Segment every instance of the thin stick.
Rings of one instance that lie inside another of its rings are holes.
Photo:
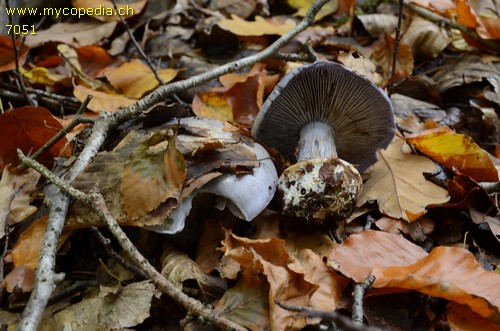
[[[356,284],[354,287],[353,301],[352,312],[352,321],[357,325],[363,326],[364,315],[363,304],[365,292],[372,286],[376,276],[370,275],[361,283]]]
[[[135,47],[138,51],[153,73],[156,79],[160,85],[164,85],[165,83],[164,82],[158,74],[151,61],[147,55],[146,55],[137,41],[133,35],[128,24],[124,18],[119,13],[118,7],[115,0],[111,0],[114,8],[115,12],[119,18],[124,28]]]
[[[15,65],[16,67],[15,74],[18,85],[28,104],[32,106],[35,105],[35,104],[30,96],[26,90],[20,69],[19,60],[19,52],[18,47],[16,44],[16,40],[14,34],[15,33],[11,33],[11,36],[14,53],[15,59]],[[10,7],[9,0],[5,0],[6,10],[8,12],[10,11]],[[14,25],[12,15],[8,15],[9,23],[10,25]]]
[[[399,0],[398,20],[396,28],[395,42],[394,43],[392,63],[391,76],[390,83],[388,89],[388,96],[390,97],[392,93],[393,90],[396,71],[396,66],[399,47],[401,36],[401,27],[403,14],[403,10],[404,0]]]
[[[88,95],[82,104],[76,115],[68,125],[62,129],[38,150],[31,156],[35,160],[57,143],[61,139],[69,132],[75,127],[79,124],[83,122],[88,122],[81,116],[87,107],[93,96]]]
[[[110,130],[127,120],[135,117],[145,110],[162,100],[166,99],[170,94],[189,89],[207,82],[224,74],[233,72],[243,67],[250,66],[273,55],[291,39],[314,23],[314,18],[318,12],[329,0],[317,0],[313,4],[303,20],[292,30],[278,39],[263,51],[243,59],[225,64],[212,70],[185,80],[161,86],[140,100],[135,104],[111,115],[105,113],[95,122],[92,133],[86,145],[73,165],[68,171],[65,177],[66,181],[70,183],[82,172],[97,153],[104,142]],[[49,207],[49,217],[45,234],[43,238],[37,274],[37,280],[27,305],[22,314],[18,329],[25,331],[36,331],[50,296],[55,286],[54,282],[58,278],[54,272],[57,247],[69,206],[69,198],[57,188],[49,185],[46,189],[47,195],[46,201]]]

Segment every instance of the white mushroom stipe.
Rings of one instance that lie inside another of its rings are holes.
[[[326,123],[318,121],[313,121],[305,124],[300,131],[300,136],[298,144],[297,161],[301,162],[302,161],[319,158],[324,158],[337,157],[334,135],[334,131],[332,126]]]

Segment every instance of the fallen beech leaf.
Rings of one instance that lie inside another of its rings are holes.
[[[471,137],[461,134],[454,133],[448,127],[441,127],[436,129],[428,130],[405,139],[422,153],[457,173],[468,176],[477,181],[493,182],[499,180],[498,173],[488,153],[482,149],[475,143]]]
[[[34,83],[43,85],[48,86],[53,86],[57,83],[64,83],[65,79],[69,81],[69,76],[60,75],[46,68],[42,67],[38,67],[30,70],[26,70],[22,68],[19,69],[22,75]]]
[[[294,15],[304,17],[311,6],[315,2],[312,0],[287,0],[287,4],[298,11]],[[330,1],[323,6],[317,14],[315,18],[317,20],[321,19],[336,12],[338,8],[338,1]]]
[[[176,249],[172,246],[167,245],[164,249],[166,252],[163,257],[161,273],[176,286],[182,289],[183,283],[188,280],[193,280],[197,282],[198,287],[202,293],[205,300],[208,302],[219,299],[227,289],[226,283],[219,277],[208,274],[201,270],[200,266],[192,260],[184,253]]]
[[[217,23],[221,28],[239,36],[251,36],[274,35],[284,35],[296,26],[295,21],[288,19],[284,22],[274,22],[270,20],[267,20],[259,16],[255,16],[255,21],[250,22],[242,19],[233,14],[230,19],[223,19]]]
[[[59,23],[52,25],[49,29],[37,31],[37,35],[26,35],[26,44],[32,48],[43,44],[50,41],[63,43],[77,47],[96,44],[102,39],[109,37],[115,29],[117,22],[102,23],[98,21],[87,21],[80,21],[72,23]]]
[[[74,96],[82,102],[86,99],[87,95],[91,95],[93,97],[89,104],[87,108],[95,112],[114,112],[120,109],[134,104],[137,100],[128,98],[122,95],[108,93],[94,90],[81,85],[76,85],[73,92]]]
[[[93,46],[85,46],[77,48],[76,51],[78,55],[78,60],[81,65],[83,72],[87,75],[92,78],[101,77],[104,75],[104,70],[108,69],[118,63],[118,60],[111,56],[106,50],[101,47],[91,45]]]
[[[0,35],[0,72],[3,72],[13,70],[16,68],[15,61],[15,55],[12,42],[12,38],[9,36]],[[18,51],[18,58],[19,66],[23,65],[26,59],[26,55],[28,54],[29,48],[27,45],[23,44]],[[20,44],[20,42],[16,42],[16,46]]]
[[[440,27],[425,19],[419,16],[414,15],[409,26],[403,36],[401,42],[411,47],[413,54],[416,58],[422,57],[429,57],[433,58],[439,55],[443,49],[445,49],[451,42],[451,37],[448,36],[448,32],[442,27]]]
[[[496,16],[491,16],[491,10],[488,5],[482,4],[480,2],[486,3],[486,1],[457,0],[456,5],[457,19],[458,23],[470,28],[475,28],[479,36],[484,39],[500,39],[500,19]]]
[[[121,181],[121,192],[123,204],[123,210],[133,221],[156,209],[162,203],[171,198],[178,199],[186,176],[186,162],[183,156],[176,148],[176,141],[177,135],[171,130],[160,130],[152,133],[142,142],[137,147],[131,154],[126,162]]]
[[[61,330],[65,328],[70,328],[73,330],[118,330],[129,329],[141,323],[150,316],[150,313],[153,297],[158,298],[161,294],[149,280],[136,282],[123,287],[116,293],[96,292],[92,297],[88,298],[54,313],[51,317],[45,320],[42,329],[47,330]]]
[[[91,17],[104,22],[119,22],[120,20],[119,16],[115,12],[114,6],[112,1],[108,0],[101,0],[97,3],[93,0],[71,0],[73,7],[78,8],[93,8],[94,10]],[[144,8],[147,3],[147,0],[139,0],[135,1],[128,1],[125,3],[116,3],[116,5],[119,9],[119,12],[123,18],[129,18],[133,16],[138,15]]]
[[[401,236],[371,230],[367,230],[351,236],[340,245],[334,248],[328,260],[327,265],[351,278],[357,282],[361,282],[369,275],[376,276],[373,288],[387,288],[411,290],[415,290],[431,296],[447,299],[467,306],[473,311],[497,323],[500,322],[500,275],[484,270],[468,250],[457,247],[438,246],[428,254],[421,248],[408,241]]]
[[[333,248],[327,262],[329,267],[341,273],[357,282],[363,282],[369,275],[374,274],[373,269],[377,266],[387,267],[394,266],[406,266],[414,263],[427,256],[427,251],[407,240],[401,235],[392,234],[380,231],[367,230],[360,233],[351,235],[341,244]]]
[[[269,318],[270,314],[269,299],[269,294],[270,286],[264,275],[250,271],[243,272],[241,279],[236,285],[228,290],[218,302],[214,309],[216,311],[223,316],[251,330],[265,330],[269,329]]]
[[[362,24],[365,29],[370,35],[374,37],[387,34],[392,34],[397,26],[398,19],[395,15],[389,14],[377,14],[369,14],[357,15],[356,17]]]
[[[210,91],[195,95],[192,104],[193,112],[199,117],[206,117],[218,120],[224,122],[234,122],[233,114],[232,109],[225,95],[226,89],[212,89]]]
[[[0,288],[6,288],[7,292],[12,293],[16,287],[23,293],[27,293],[31,292],[34,286],[35,280],[35,274],[36,274],[34,270],[24,266],[17,266],[8,274],[6,276],[0,284]]]
[[[383,69],[383,75],[385,80],[389,80],[392,76],[392,58],[394,51],[395,38],[389,34],[385,34],[381,39],[376,50],[372,54],[372,59],[378,63]],[[400,42],[398,50],[398,56],[396,62],[396,67],[394,79],[396,81],[406,78],[412,74],[414,66],[414,59],[410,46]]]
[[[36,269],[38,265],[39,255],[47,225],[48,216],[44,216],[31,224],[29,228],[24,231],[20,236],[18,242],[13,246],[12,253],[13,262],[15,266],[24,266],[32,269]],[[64,229],[62,233],[61,238],[58,244],[58,248],[60,248],[73,232],[69,229]]]
[[[373,166],[373,170],[358,199],[358,207],[369,201],[377,201],[381,212],[389,216],[396,218],[400,218],[410,222],[415,220],[426,212],[427,205],[445,203],[450,199],[447,191],[425,179],[422,172],[431,173],[436,170],[436,165],[426,157],[404,153],[401,151],[404,141],[397,137],[385,151],[380,151],[380,160]]]
[[[134,59],[121,65],[119,68],[112,68],[105,71],[105,75],[113,86],[125,94],[125,96],[137,99],[141,98],[145,93],[150,91],[159,86],[159,83],[156,79],[154,74],[148,66],[138,59]],[[167,83],[174,79],[177,74],[177,70],[169,68],[157,70],[157,73],[164,82]]]
[[[428,255],[417,262],[407,266],[375,266],[373,272],[376,279],[373,286],[377,288],[383,287],[415,290],[431,296],[443,298],[467,306],[474,312],[495,322],[500,324],[500,275],[493,272],[485,271],[468,250],[457,247],[437,246]]]
[[[464,331],[489,330],[487,331],[500,331],[500,325],[489,320],[485,318],[480,315],[473,312],[465,306],[453,302],[449,302],[447,306],[447,321],[451,330]]]
[[[12,109],[0,115],[0,146],[0,170],[10,163],[14,165],[19,164],[17,153],[17,149],[21,149],[25,155],[32,154],[40,148],[62,129],[60,122],[44,107],[37,107],[28,106],[24,107]],[[71,154],[71,146],[67,146],[67,142],[64,137],[50,149],[39,157],[38,161],[47,166],[51,167],[54,161],[54,157],[69,157]]]
[[[31,196],[36,189],[36,185],[40,177],[39,173],[33,169],[29,168],[23,171],[12,171],[11,167],[9,166],[4,168],[0,182],[0,239],[4,237],[5,221],[10,226],[17,224],[36,212],[37,208],[29,204],[32,200]]]

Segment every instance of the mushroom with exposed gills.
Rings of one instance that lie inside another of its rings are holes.
[[[359,171],[364,171],[377,160],[376,151],[381,148],[386,148],[393,139],[395,129],[393,110],[390,100],[382,90],[366,79],[343,66],[332,62],[320,61],[296,68],[283,77],[263,105],[253,125],[252,134],[261,142],[276,149],[286,158],[292,162],[298,161],[284,171],[278,181],[277,193],[284,212],[312,222],[321,224],[326,220],[347,218],[355,207],[357,197],[362,187],[362,180]]]

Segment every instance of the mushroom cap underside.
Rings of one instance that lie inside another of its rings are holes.
[[[312,64],[302,66],[289,72],[275,88],[263,105],[254,123],[252,134],[263,143],[276,149],[286,158],[292,161],[296,160],[295,155],[301,127],[311,121],[321,121],[331,124],[334,130],[337,153],[340,158],[358,166],[359,171],[363,171],[376,161],[376,151],[380,148],[386,148],[392,140],[395,132],[393,109],[390,100],[382,90],[366,79],[356,74],[342,65],[333,62],[319,61]]]

